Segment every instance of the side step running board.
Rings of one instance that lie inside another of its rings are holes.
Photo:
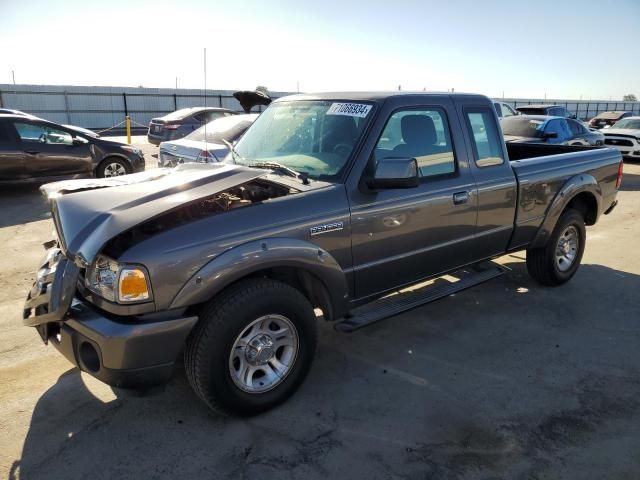
[[[423,305],[469,288],[504,274],[506,270],[501,266],[492,262],[485,262],[469,268],[454,272],[450,275],[461,278],[457,281],[447,283],[443,285],[430,285],[411,292],[397,294],[380,299],[353,310],[352,315],[335,324],[334,328],[341,332],[352,332],[368,325]]]

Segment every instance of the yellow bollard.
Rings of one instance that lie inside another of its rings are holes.
[[[131,142],[131,120],[129,116],[127,115],[125,118],[126,131],[127,137],[127,142],[130,146]]]

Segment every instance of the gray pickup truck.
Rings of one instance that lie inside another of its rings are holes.
[[[143,387],[166,383],[181,352],[190,384],[205,404],[224,414],[251,415],[273,407],[291,395],[306,377],[315,354],[317,317],[336,322],[336,330],[349,331],[497,276],[501,270],[489,261],[508,252],[526,250],[528,273],[542,284],[554,286],[568,281],[579,267],[586,242],[585,227],[613,209],[622,177],[622,159],[617,149],[504,143],[492,101],[483,96],[466,94],[334,93],[292,96],[277,100],[262,113],[221,164],[186,165],[109,179],[73,180],[42,186],[51,207],[57,234],[40,266],[24,307],[24,325],[36,327],[45,343],[50,342],[77,367],[109,384],[122,387]],[[441,281],[399,296],[389,294],[450,272],[458,272],[460,279],[443,285]]]

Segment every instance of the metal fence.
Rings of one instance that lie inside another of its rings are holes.
[[[96,130],[105,129],[121,123],[128,114],[134,125],[147,126],[151,118],[160,117],[179,109],[204,105],[242,111],[240,104],[233,96],[234,90],[206,90],[182,89],[166,89],[106,87],[54,86],[14,85],[0,85],[0,107],[20,110],[57,123],[75,125]],[[271,94],[274,99],[288,93],[276,92]],[[265,108],[257,105],[252,111],[259,112]]]
[[[119,87],[24,85],[0,84],[0,107],[21,110],[57,123],[70,124],[98,130],[105,129],[121,123],[126,115],[130,116],[135,126],[147,126],[151,118],[158,117],[182,108],[207,105],[241,111],[240,103],[232,96],[235,90],[206,90],[190,89],[174,89]],[[498,99],[515,107],[532,104],[558,104],[577,114],[579,118],[586,120],[604,111],[625,110],[640,115],[640,102],[625,102],[621,101],[506,98]],[[290,93],[284,92],[271,92],[272,97],[277,98]],[[258,106],[253,111],[262,111],[264,107]]]
[[[525,99],[508,98],[510,99],[495,99],[511,105],[515,108],[533,104],[559,105],[564,107],[571,112],[576,114],[579,119],[584,120],[588,120],[600,113],[610,111],[629,111],[636,115],[640,115],[640,102],[636,102],[593,100],[571,100]]]

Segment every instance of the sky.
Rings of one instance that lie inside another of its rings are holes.
[[[166,1],[106,0],[78,1],[0,0],[0,83],[12,83],[12,70],[17,84],[34,84],[175,87],[176,76],[179,88],[204,88],[204,48],[207,52],[207,87],[211,89],[252,89],[261,84],[272,91],[397,90],[409,90],[462,91],[509,98],[618,99],[630,92],[640,97],[640,0],[577,1],[571,0],[502,1],[440,0],[370,0],[363,2],[328,0],[304,1],[180,0]]]

